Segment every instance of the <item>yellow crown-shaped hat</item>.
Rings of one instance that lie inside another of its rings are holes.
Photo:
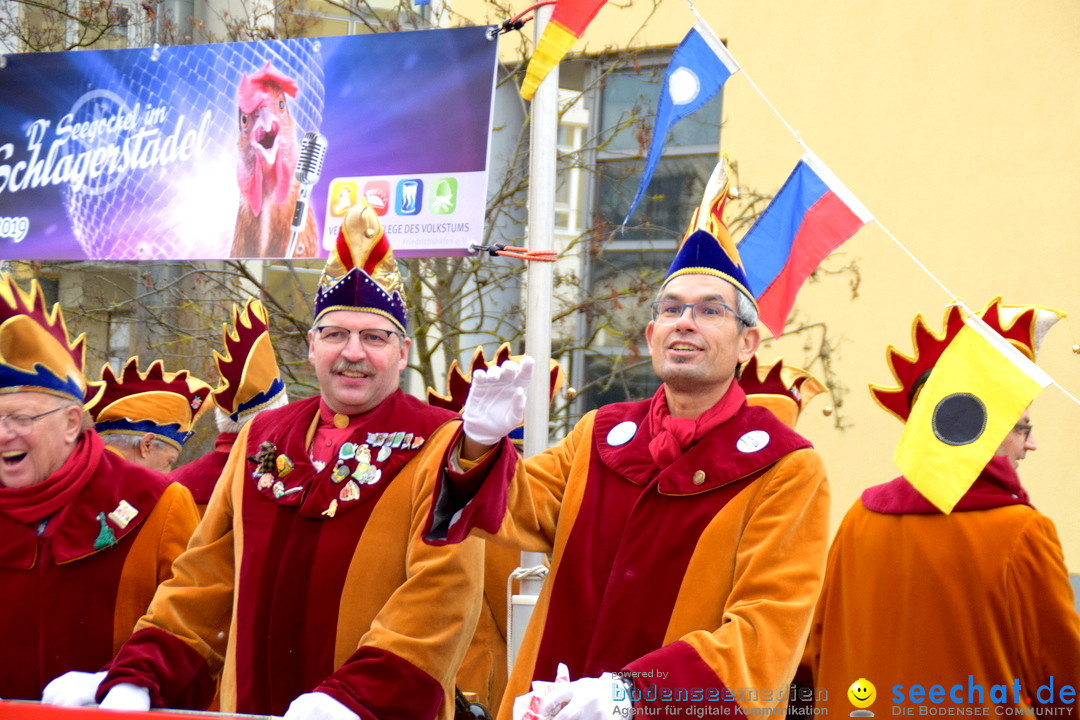
[[[254,299],[248,301],[242,311],[233,306],[233,323],[223,325],[224,356],[214,351],[214,358],[220,378],[219,386],[212,391],[215,405],[234,422],[239,422],[242,415],[251,415],[282,400],[286,394],[285,384],[281,378],[269,332],[268,313],[260,300]]]
[[[193,425],[213,404],[207,401],[211,392],[211,387],[185,370],[166,373],[162,360],[154,360],[144,373],[139,371],[139,358],[135,356],[128,360],[118,378],[108,364],[102,368],[102,380],[91,382],[85,407],[92,419],[99,434],[138,434],[151,433],[180,450],[193,432]]]
[[[80,335],[74,342],[70,341],[63,314],[57,303],[50,312],[46,311],[43,294],[37,280],[32,280],[30,293],[24,292],[10,275],[4,274],[0,279],[0,393],[31,391],[41,392],[82,401],[86,388],[86,380],[83,374],[85,354],[85,336]]]
[[[878,404],[903,422],[907,422],[919,391],[947,347],[964,326],[963,314],[957,304],[947,307],[941,333],[936,333],[930,329],[921,314],[916,316],[912,329],[914,354],[909,357],[890,345],[887,350],[887,361],[898,386],[893,388],[870,384],[871,392]],[[998,296],[979,314],[982,320],[1033,362],[1047,330],[1065,315],[1063,311],[1039,305],[1005,305]]]
[[[523,355],[511,355],[509,343],[504,343],[499,347],[491,360],[487,360],[483,348],[478,346],[475,350],[467,373],[463,372],[457,360],[452,361],[447,375],[445,395],[432,388],[427,388],[427,402],[431,405],[458,412],[462,410],[469,393],[474,372],[499,366],[507,360],[521,361]],[[550,398],[554,398],[566,381],[566,374],[560,363],[552,358],[549,368],[549,386]],[[519,426],[508,435],[515,442],[523,441],[523,427]]]
[[[738,382],[746,394],[748,404],[765,407],[789,427],[794,428],[801,412],[812,399],[827,389],[810,373],[800,368],[786,364],[780,359],[770,366],[759,366],[756,354],[744,365]]]

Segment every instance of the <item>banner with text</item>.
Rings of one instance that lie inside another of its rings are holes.
[[[112,260],[325,257],[346,209],[363,197],[380,213],[395,253],[404,256],[465,254],[470,244],[482,242],[497,48],[483,27],[350,36],[138,49],[8,55],[0,74],[0,259]]]

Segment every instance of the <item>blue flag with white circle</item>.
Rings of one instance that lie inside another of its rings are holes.
[[[673,125],[705,105],[720,89],[729,77],[740,70],[739,65],[707,25],[699,20],[688,33],[674,52],[666,72],[660,96],[650,148],[637,192],[622,225],[629,221],[644,194],[661,155],[666,138]]]

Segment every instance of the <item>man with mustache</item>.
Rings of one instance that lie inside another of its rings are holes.
[[[460,457],[452,456],[449,482],[440,485],[426,537],[432,542],[456,542],[472,530],[526,550],[552,553],[551,567],[519,650],[498,715],[510,719],[515,697],[528,693],[532,681],[553,681],[564,663],[571,679],[538,703],[529,717],[593,720],[636,714],[678,716],[782,714],[822,580],[828,536],[828,493],[822,460],[806,441],[764,408],[749,406],[736,376],[758,347],[757,308],[721,214],[728,195],[726,173],[720,164],[652,308],[652,320],[645,332],[654,370],[663,384],[650,400],[609,405],[586,415],[562,443],[519,464],[500,436],[518,420],[523,375],[528,376],[528,362],[476,372],[466,405]],[[455,471],[484,469],[483,483],[471,483]]]
[[[403,394],[398,385],[410,351],[400,275],[375,211],[362,201],[347,214],[315,300],[315,319],[309,334],[309,357],[319,381],[320,395],[259,413],[241,431],[188,550],[175,563],[177,581],[162,587],[133,635],[116,656],[95,695],[105,707],[135,710],[151,707],[206,708],[220,676],[220,711],[283,716],[289,720],[355,720],[373,718],[450,719],[454,706],[454,677],[474,630],[481,606],[483,554],[479,539],[459,547],[431,547],[419,539],[437,476],[458,416]]]

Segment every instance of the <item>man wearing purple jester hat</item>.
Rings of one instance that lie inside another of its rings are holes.
[[[517,425],[528,362],[476,372],[463,412],[463,439],[438,490],[426,536],[430,542],[457,542],[471,531],[531,551],[552,553],[552,561],[503,696],[499,719],[510,720],[516,696],[527,694],[533,681],[555,681],[560,665],[568,667],[570,680],[539,700],[536,714],[558,720],[598,720],[635,713],[683,716],[783,714],[787,695],[757,690],[786,688],[796,668],[823,576],[828,533],[828,495],[823,463],[809,443],[765,408],[751,406],[735,377],[759,346],[756,306],[721,214],[728,195],[726,172],[721,162],[652,307],[652,320],[645,332],[654,370],[663,383],[651,400],[613,404],[587,414],[561,443],[520,463],[502,434]],[[468,468],[485,479],[474,485],[457,473]]]
[[[363,201],[348,212],[315,299],[315,317],[309,338],[309,357],[320,383],[320,395],[258,413],[240,432],[188,551],[176,560],[176,581],[163,586],[133,635],[116,656],[96,694],[106,706],[125,709],[164,707],[202,709],[211,701],[219,676],[221,711],[284,716],[287,720],[442,719],[453,717],[455,675],[473,634],[482,602],[483,549],[480,541],[437,548],[423,543],[420,534],[449,442],[460,422],[455,413],[428,405],[399,390],[399,376],[406,365],[410,343],[396,265],[375,211]]]

